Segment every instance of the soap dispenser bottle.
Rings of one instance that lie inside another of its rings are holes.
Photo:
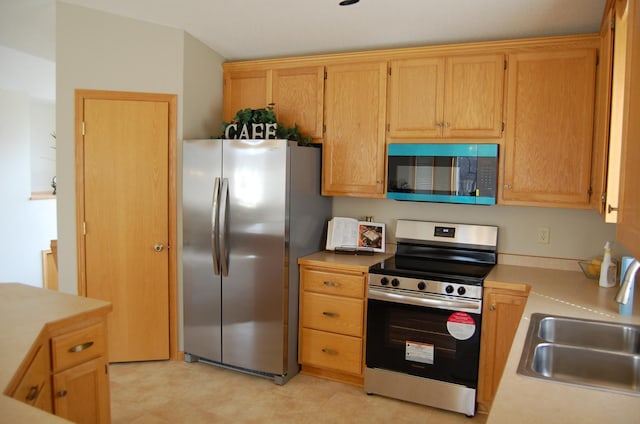
[[[612,263],[610,246],[610,242],[608,240],[604,247],[604,253],[603,260],[601,266],[599,280],[599,285],[602,287],[612,287],[616,285],[615,276],[616,272],[614,267],[612,267]]]

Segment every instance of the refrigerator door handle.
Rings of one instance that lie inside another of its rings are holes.
[[[212,199],[211,220],[211,234],[212,254],[214,275],[220,275],[220,261],[219,230],[219,205],[220,183],[220,177],[215,177]]]
[[[223,178],[222,183],[220,197],[220,204],[219,209],[220,211],[219,224],[221,231],[219,232],[220,254],[221,272],[223,276],[228,276],[229,260],[229,239],[228,235],[229,231],[228,214],[228,209],[229,183],[227,178]]]

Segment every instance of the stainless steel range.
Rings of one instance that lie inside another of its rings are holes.
[[[369,275],[366,354],[365,391],[371,394],[378,394],[462,413],[471,416],[475,414],[480,344],[483,280],[497,262],[497,239],[498,227],[434,222],[398,220],[396,230],[397,249],[395,256],[371,268]]]

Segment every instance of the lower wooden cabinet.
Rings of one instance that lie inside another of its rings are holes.
[[[496,288],[484,286],[481,345],[477,401],[479,413],[489,411],[499,383],[523,312],[527,301],[528,293],[528,287],[520,285],[513,285],[521,289]]]
[[[77,423],[110,423],[110,405],[105,322],[101,320],[91,324],[84,325],[71,331],[66,331],[51,338],[54,410],[55,414]]]
[[[57,415],[76,423],[110,423],[110,411],[108,375],[107,370],[108,364],[105,356],[101,356],[92,360],[85,362],[53,375],[54,410]]]
[[[31,363],[21,376],[11,397],[79,424],[110,423],[110,395],[106,343],[106,318],[98,318],[49,331],[44,331],[37,343],[34,345]]]
[[[300,299],[300,330],[299,359],[304,373],[358,385],[363,385],[364,345],[365,291],[367,275],[365,271],[353,271],[313,266],[301,266],[300,277],[301,288]]]

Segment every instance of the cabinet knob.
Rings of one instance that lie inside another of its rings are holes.
[[[509,184],[504,184],[503,188],[507,190],[509,190],[513,187]]]
[[[489,309],[490,311],[494,311],[496,310],[496,306],[495,305],[491,305]]]
[[[67,391],[65,390],[61,390],[57,392],[57,396],[61,398],[61,397],[65,397],[67,395]]]
[[[159,243],[154,245],[154,249],[156,252],[160,252],[164,249],[164,245],[161,243]]]
[[[607,213],[612,213],[614,211],[618,211],[618,207],[612,207],[610,203],[607,208]]]

